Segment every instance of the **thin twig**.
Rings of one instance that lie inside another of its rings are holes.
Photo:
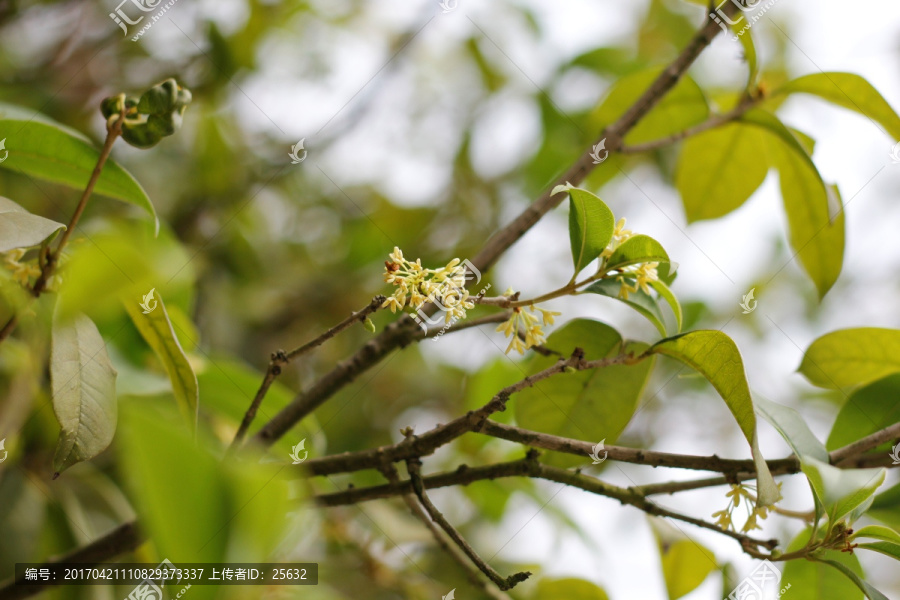
[[[471,584],[495,600],[509,600],[509,596],[479,577],[478,573],[460,549],[450,543],[446,536],[429,516],[418,502],[412,493],[402,494],[402,499],[416,518],[420,520],[429,531],[440,548],[446,552],[461,568],[465,573]],[[391,484],[396,485],[400,484],[399,474],[395,466],[391,464],[385,466],[382,472]]]
[[[407,468],[413,489],[421,504],[433,521],[437,523],[481,571],[502,590],[508,590],[530,577],[531,572],[518,572],[506,578],[503,577],[482,559],[454,527],[449,522],[430,500],[426,493],[420,474],[421,462],[417,459],[407,460]]]
[[[272,354],[268,367],[262,382],[241,423],[229,448],[228,453],[231,454],[239,448],[264,398],[275,379],[281,374],[283,365],[319,346],[356,322],[364,322],[369,316],[380,308],[385,299],[382,295],[374,297],[366,307],[353,313],[348,317],[313,340],[293,350],[286,352],[280,350]]]
[[[887,442],[900,438],[900,422],[894,424],[848,445],[836,450],[830,454],[831,462],[837,465],[853,457],[860,456],[869,451]]]

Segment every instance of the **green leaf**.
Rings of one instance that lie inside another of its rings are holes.
[[[59,439],[53,462],[55,476],[74,464],[92,458],[107,448],[112,440],[116,429],[117,409],[115,384],[116,372],[109,360],[104,341],[93,322],[84,315],[78,315],[73,322],[66,324],[54,323],[52,330],[52,346],[50,360],[50,370],[54,411],[61,427]]]
[[[650,285],[659,293],[661,297],[665,299],[671,308],[676,320],[677,329],[680,333],[683,325],[683,312],[679,301],[669,287],[663,280],[665,279],[664,275],[660,272],[660,277],[658,281],[650,282]],[[661,268],[667,265],[660,265]],[[671,277],[674,279],[674,273]]]
[[[686,539],[661,548],[663,574],[669,600],[675,600],[684,596],[700,586],[710,573],[717,569],[717,564],[714,553],[692,540]]]
[[[772,505],[781,497],[759,449],[756,431],[756,419],[740,353],[735,343],[721,331],[709,330],[699,330],[690,332],[662,340],[651,347],[648,352],[670,356],[691,367],[706,378],[725,401],[750,445],[757,472],[758,498],[761,505]]]
[[[869,498],[873,496],[878,487],[883,483],[886,473],[884,469],[841,469],[811,458],[801,462],[801,469],[808,478],[814,494],[828,515],[831,526]]]
[[[605,268],[609,271],[626,267],[630,265],[648,262],[669,263],[669,258],[665,250],[659,242],[649,236],[638,234],[627,239],[619,245],[605,263]]]
[[[663,336],[667,335],[662,313],[658,304],[655,299],[640,290],[630,293],[626,300],[618,295],[622,284],[612,279],[602,279],[585,288],[582,292],[593,293],[616,299],[628,305],[651,322]]]
[[[786,441],[796,455],[802,460],[810,458],[827,463],[829,459],[829,455],[824,445],[814,435],[801,415],[793,409],[764,399],[757,395],[754,402],[756,412],[770,423]]]
[[[576,275],[598,256],[607,246],[612,238],[615,225],[615,220],[612,212],[604,202],[594,195],[587,191],[571,187],[568,191],[570,198],[569,231],[573,259]]]
[[[852,73],[830,72],[812,74],[792,80],[775,91],[773,96],[795,93],[805,93],[815,95],[834,104],[857,112],[881,125],[893,140],[900,140],[900,118],[878,91],[865,78]]]
[[[833,450],[847,445],[900,421],[900,403],[896,402],[900,394],[900,374],[894,374],[875,381],[852,392],[842,407],[836,418],[827,442],[828,449]]]
[[[783,585],[790,584],[791,588],[784,597],[796,600],[862,600],[862,595],[851,581],[833,569],[820,562],[798,559],[789,561],[785,564],[782,579]],[[840,562],[853,572],[863,574],[857,556],[835,550],[829,550],[822,553],[823,558]],[[799,534],[789,545],[786,552],[793,552],[804,548],[811,535],[811,531],[807,529]]]
[[[888,527],[877,525],[868,525],[858,530],[852,535],[851,540],[856,540],[860,538],[869,538],[876,539],[896,544],[900,544],[900,533],[899,533]]]
[[[864,549],[878,552],[896,560],[900,560],[900,544],[897,544],[889,542],[873,542],[871,543],[861,543],[857,545],[857,549]]]
[[[62,184],[77,190],[83,190],[88,182],[95,167],[100,154],[91,141],[83,135],[48,118],[23,108],[0,103],[0,139],[5,139],[9,158],[0,167],[22,172],[30,176]],[[133,204],[147,211],[153,217],[158,229],[158,220],[152,203],[140,184],[125,170],[110,158],[106,163],[95,187],[96,193]]]
[[[136,298],[132,301],[124,301],[125,308],[137,329],[162,363],[171,381],[173,392],[183,416],[194,430],[197,426],[199,403],[199,389],[195,373],[183,350],[169,318],[162,297],[152,289],[143,299],[144,304],[152,308],[149,313],[142,309]]]
[[[702,90],[692,78],[685,76],[650,110],[624,138],[626,144],[637,144],[665,137],[683,130],[706,120],[709,114],[709,107]],[[599,131],[617,120],[631,107],[661,73],[663,69],[658,66],[626,76],[618,80],[603,103],[591,113],[588,125],[590,129]]]
[[[743,56],[748,65],[747,90],[755,90],[757,84],[759,67],[756,49],[750,30],[744,30],[742,34],[737,36],[743,48]],[[744,28],[740,22],[731,27],[736,30],[739,27]]]
[[[900,527],[900,484],[896,484],[873,498],[873,501],[865,516],[877,519],[888,524],[896,529]]]
[[[778,169],[783,202],[788,221],[790,244],[797,253],[802,266],[816,286],[820,299],[824,296],[837,279],[842,269],[845,239],[845,217],[839,192],[835,186],[826,186],[806,155],[801,156],[797,152],[774,140],[770,147],[770,155]]]
[[[18,248],[27,248],[39,245],[45,240],[58,231],[67,228],[62,224],[30,213],[16,203],[0,195],[0,252],[6,252]]]
[[[851,569],[843,563],[835,560],[821,559],[815,559],[833,567],[839,571],[853,582],[855,586],[861,590],[869,600],[889,600],[886,596],[877,590],[865,581]]]
[[[852,328],[831,332],[815,340],[806,351],[798,369],[811,383],[820,387],[837,389],[869,383],[890,374],[900,372],[900,330],[880,328]]]
[[[609,600],[604,590],[593,583],[582,579],[572,578],[553,579],[543,578],[538,583],[533,598],[537,600],[543,600],[549,598],[564,598],[568,600]]]
[[[168,557],[177,564],[180,559],[202,562],[237,562],[257,560],[263,556],[270,556],[289,525],[285,516],[291,508],[287,500],[287,484],[276,475],[284,466],[255,461],[221,461],[206,449],[220,445],[204,431],[198,431],[199,444],[187,429],[180,425],[175,408],[168,403],[154,404],[142,401],[123,401],[122,409],[119,459],[121,471],[142,528],[159,553],[158,558]],[[221,597],[221,591],[214,586],[195,586],[188,594],[202,600]]]
[[[730,123],[690,137],[682,145],[675,176],[675,185],[681,195],[688,222],[721,217],[740,207],[759,187],[765,179],[770,167],[765,134],[754,127],[740,123]]]
[[[516,421],[520,426],[556,435],[597,442],[613,443],[625,428],[633,415],[653,365],[653,360],[645,360],[633,365],[618,365],[578,372],[561,374],[546,382],[541,382],[516,394],[515,401]],[[642,352],[646,346],[637,343],[625,344],[616,330],[600,322],[577,318],[548,336],[546,346],[568,357],[576,347],[583,348],[587,361],[617,355],[623,352]],[[533,374],[554,364],[558,358],[554,356],[537,356],[528,364],[527,373]],[[588,457],[581,460],[575,457],[550,454],[550,461],[562,465],[582,464]]]

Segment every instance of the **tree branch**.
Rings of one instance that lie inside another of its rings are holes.
[[[418,459],[409,459],[407,463],[407,468],[413,489],[421,504],[433,521],[439,525],[454,542],[489,579],[503,591],[511,589],[531,576],[531,572],[520,572],[504,578],[481,558],[462,536],[449,522],[430,500],[425,492],[420,473],[421,463]]]
[[[233,453],[241,444],[264,398],[273,382],[282,371],[282,367],[293,359],[319,346],[356,322],[364,322],[369,316],[380,308],[385,299],[382,294],[374,297],[366,307],[353,313],[348,317],[313,340],[293,350],[286,352],[280,350],[272,354],[268,367],[261,384],[242,421],[229,448],[228,452]]]

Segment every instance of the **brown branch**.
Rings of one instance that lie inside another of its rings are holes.
[[[417,459],[410,459],[406,463],[413,489],[421,504],[432,520],[440,526],[450,538],[489,579],[503,591],[511,589],[531,576],[530,572],[518,572],[506,578],[502,576],[482,559],[455,528],[449,522],[431,501],[427,495],[420,474],[421,462]]]
[[[401,496],[413,515],[428,529],[438,546],[456,562],[464,572],[470,583],[486,595],[496,600],[509,600],[509,597],[496,587],[479,577],[478,573],[467,560],[465,554],[456,546],[452,545],[445,535],[417,501],[415,496],[411,493],[406,493]],[[399,475],[395,466],[392,464],[385,467],[382,472],[391,484],[396,485],[400,483]]]
[[[135,521],[131,521],[120,526],[89,544],[77,549],[56,559],[46,561],[42,566],[50,566],[62,563],[81,563],[84,567],[100,563],[124,552],[135,550],[143,541],[143,537]],[[19,582],[12,578],[0,584],[0,600],[17,600],[35,595],[50,587],[59,584],[54,582],[48,582],[43,585],[15,585],[24,581]]]
[[[836,465],[861,455],[887,442],[900,438],[900,422],[894,424],[848,445],[834,451],[830,455],[831,462]]]
[[[229,455],[239,448],[264,398],[272,384],[282,371],[282,367],[293,359],[319,346],[356,322],[364,322],[369,316],[380,308],[385,299],[381,294],[374,297],[366,307],[353,313],[348,317],[313,340],[293,350],[286,352],[280,350],[272,354],[268,367],[262,382],[243,419],[228,450]]]

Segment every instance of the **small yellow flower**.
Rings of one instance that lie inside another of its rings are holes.
[[[540,308],[538,308],[542,315],[542,319],[543,325],[550,325],[554,324],[554,317],[563,314],[560,312],[552,311]]]

